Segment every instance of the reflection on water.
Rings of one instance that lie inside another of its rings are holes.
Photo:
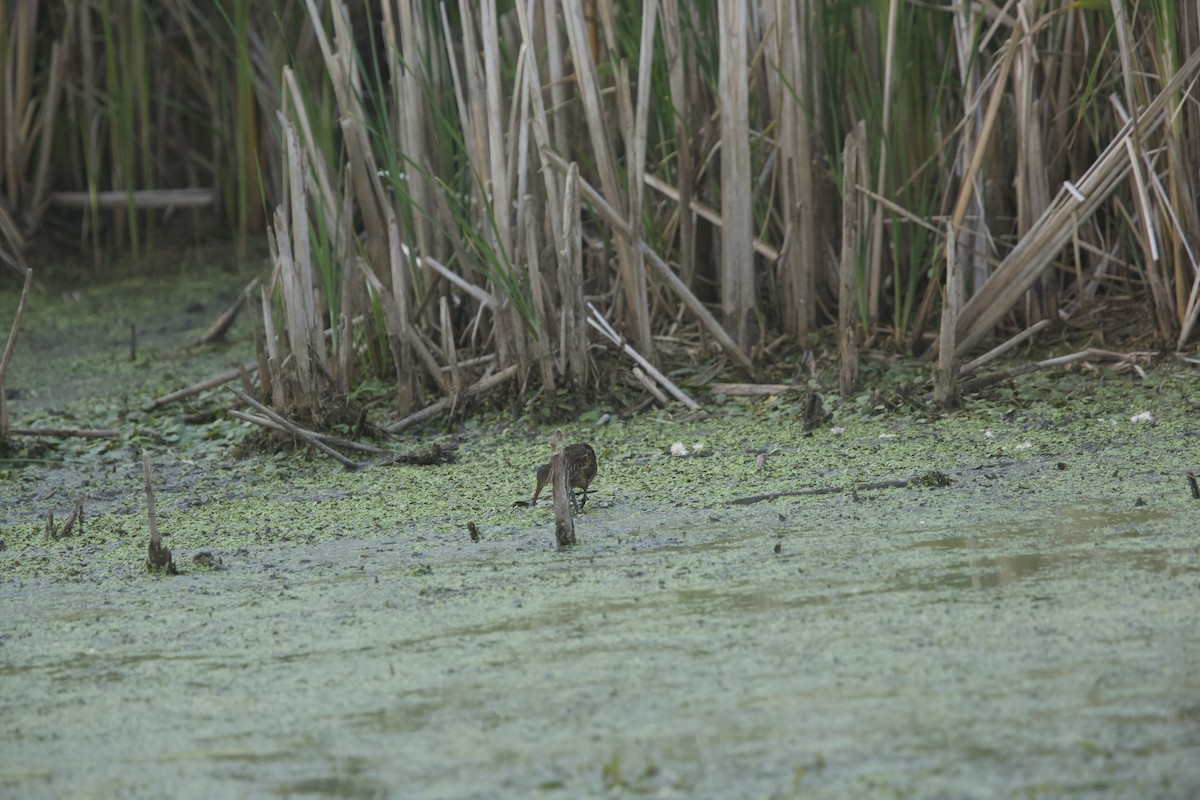
[[[951,588],[990,589],[1037,577],[1052,570],[1067,569],[1099,559],[1125,558],[1150,571],[1170,573],[1180,567],[1171,565],[1158,549],[1130,552],[1095,548],[1099,540],[1113,536],[1132,539],[1150,535],[1149,526],[1156,521],[1171,518],[1171,513],[1144,508],[1124,509],[1091,502],[1055,508],[1051,516],[1036,522],[1019,525],[963,524],[951,535],[913,542],[908,549],[933,551],[922,565],[902,568],[894,581],[899,587],[923,590]],[[1019,547],[1023,551],[996,554],[997,550]]]

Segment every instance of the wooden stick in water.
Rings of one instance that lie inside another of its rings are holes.
[[[576,542],[569,492],[563,430],[556,429],[551,440],[551,473],[555,518],[555,540],[558,547],[573,546]]]

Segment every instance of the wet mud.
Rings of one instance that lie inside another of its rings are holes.
[[[512,508],[530,495],[552,431],[525,419],[486,417],[451,434],[430,429],[404,441],[402,450],[437,441],[458,446],[455,464],[373,467],[355,474],[304,453],[232,459],[227,451],[245,429],[223,420],[207,428],[175,427],[182,410],[130,420],[110,405],[84,411],[75,397],[58,410],[134,431],[118,444],[60,444],[36,461],[6,464],[0,491],[0,794],[25,797],[503,797],[1194,797],[1200,790],[1200,502],[1191,497],[1185,474],[1197,468],[1193,368],[1164,358],[1144,379],[1101,372],[1032,376],[1013,391],[941,416],[837,404],[830,424],[804,435],[802,406],[776,399],[708,404],[704,417],[665,412],[599,426],[583,420],[566,426],[568,441],[590,441],[600,464],[573,549],[554,549],[551,504]],[[159,524],[182,575],[147,576],[145,502],[136,450],[153,451]],[[83,533],[47,542],[40,533],[46,507],[86,497]],[[871,487],[932,472],[945,474],[950,484]],[[130,407],[171,382],[157,378],[131,393]],[[741,497],[831,488],[740,505]],[[34,384],[27,367],[11,381]]]

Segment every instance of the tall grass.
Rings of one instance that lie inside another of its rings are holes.
[[[211,209],[243,238],[261,231],[268,216],[285,221],[294,265],[305,248],[313,277],[300,277],[315,311],[285,322],[329,328],[331,348],[306,375],[326,370],[343,393],[367,375],[396,381],[396,412],[409,416],[432,400],[509,380],[520,390],[594,389],[602,379],[585,340],[590,300],[635,350],[651,362],[724,362],[753,376],[782,352],[811,347],[811,333],[852,307],[857,338],[923,354],[943,320],[954,320],[959,354],[1045,318],[1062,319],[1130,292],[1148,308],[1146,336],[1188,347],[1200,312],[1195,245],[1200,233],[1194,178],[1200,158],[1200,112],[1184,101],[1198,69],[1195,6],[1170,1],[934,6],[897,2],[598,0],[591,2],[324,2],[309,0],[68,4],[65,16],[18,0],[1,9],[0,63],[6,82],[0,180],[0,249],[16,264],[45,216],[22,201],[34,195],[62,205],[73,191],[90,196],[81,234],[95,251],[150,244],[156,215],[147,192],[210,188]],[[269,325],[287,315],[280,262]],[[852,231],[841,226],[842,208],[854,208]],[[117,208],[101,202],[113,190],[126,198]]]

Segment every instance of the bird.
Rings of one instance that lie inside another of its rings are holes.
[[[582,511],[587,499],[588,487],[597,474],[597,459],[593,449],[588,443],[576,443],[566,447],[564,451],[564,461],[566,465],[568,491],[572,507],[577,513]],[[541,491],[550,480],[551,465],[547,463],[539,466],[536,473],[537,485],[529,506],[535,506]],[[582,489],[578,502],[573,489]]]

